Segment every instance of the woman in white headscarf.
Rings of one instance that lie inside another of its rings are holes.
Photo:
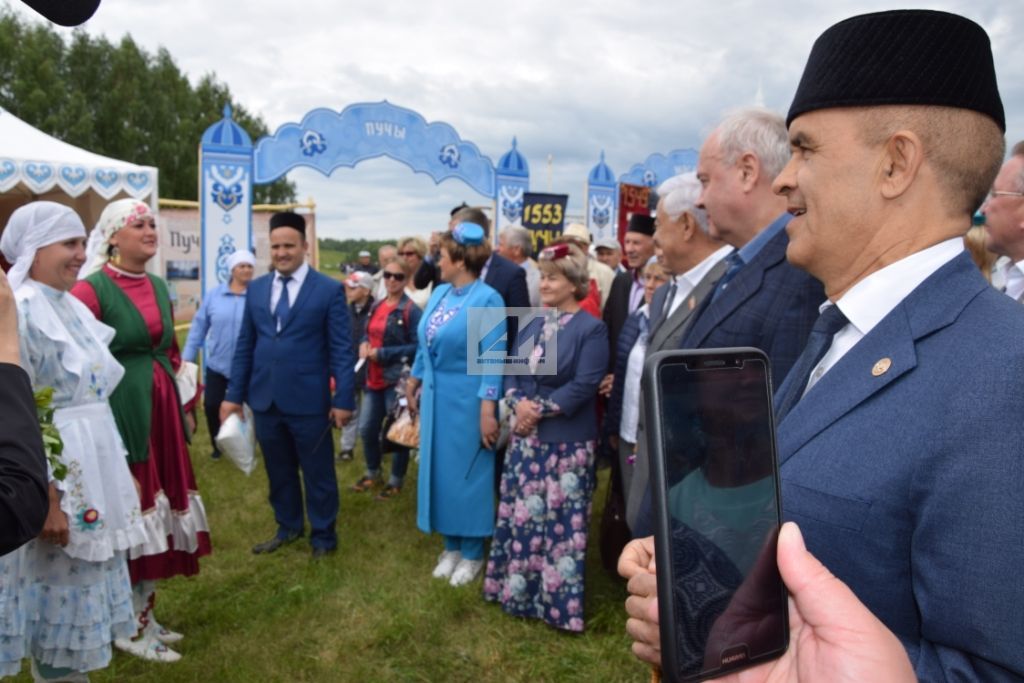
[[[193,319],[182,355],[183,361],[195,363],[199,348],[204,350],[204,409],[213,449],[211,456],[215,459],[221,457],[214,440],[220,429],[219,408],[225,397],[235,348],[244,312],[247,288],[253,277],[255,268],[255,256],[247,250],[237,250],[227,260],[228,282],[223,282],[206,295]]]
[[[18,309],[21,362],[35,390],[52,388],[55,424],[64,443],[59,459],[67,471],[62,480],[50,471],[50,508],[42,534],[16,553],[0,558],[0,675],[17,673],[23,657],[31,656],[35,680],[85,680],[84,672],[105,667],[110,660],[112,640],[135,633],[131,587],[125,557],[127,551],[146,542],[137,490],[125,459],[125,449],[107,399],[125,372],[107,348],[115,330],[97,321],[80,301],[68,295],[84,262],[85,230],[80,218],[69,208],[52,202],[33,202],[14,211],[0,240],[0,249],[13,266],[9,274]]]
[[[143,515],[150,541],[131,556],[129,563],[141,633],[135,640],[117,640],[116,646],[143,658],[158,661],[175,661],[181,656],[167,647],[183,637],[157,624],[153,614],[156,581],[181,575],[191,576],[199,572],[199,558],[210,552],[209,528],[188,452],[184,413],[176,386],[175,374],[181,362],[174,333],[173,314],[166,284],[162,279],[146,272],[146,264],[157,252],[158,239],[155,218],[147,204],[131,199],[115,201],[105,208],[87,246],[87,265],[72,291],[97,317],[116,331],[109,350],[125,368],[125,377],[109,400],[127,451],[129,467],[140,484]]]

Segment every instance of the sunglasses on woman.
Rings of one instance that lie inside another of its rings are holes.
[[[396,273],[392,272],[384,271],[382,275],[384,279],[394,279],[399,282],[405,281],[406,275],[403,273]]]

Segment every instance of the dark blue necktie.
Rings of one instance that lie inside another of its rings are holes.
[[[290,305],[288,287],[288,283],[293,280],[292,276],[279,276],[279,280],[282,286],[282,290],[274,312],[277,323],[277,329],[280,330],[284,325],[290,311]]]
[[[812,328],[805,348],[790,372],[786,395],[778,397],[776,412],[777,422],[781,422],[803,395],[811,372],[824,356],[831,345],[833,336],[849,322],[837,305],[831,305],[822,312]]]
[[[715,290],[712,296],[712,301],[718,298],[721,293],[725,290],[728,284],[743,266],[744,262],[739,251],[735,251],[725,258],[728,266],[725,272],[716,284]]]

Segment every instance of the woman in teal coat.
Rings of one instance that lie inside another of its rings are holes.
[[[495,408],[502,391],[502,376],[468,373],[467,341],[472,308],[504,306],[500,295],[479,278],[491,252],[483,227],[473,223],[462,223],[441,238],[440,271],[446,283],[435,290],[422,316],[418,332],[419,347],[406,393],[412,410],[421,409],[417,525],[426,533],[436,531],[444,535],[444,548],[432,576],[449,580],[453,587],[472,582],[483,566],[484,542],[494,531],[494,446],[499,432]],[[416,389],[422,385],[421,400],[417,406]]]

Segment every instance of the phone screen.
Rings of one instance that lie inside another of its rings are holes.
[[[726,352],[671,352],[655,365],[657,426],[652,454],[655,468],[656,503],[659,507],[658,560],[659,586],[665,573],[671,588],[671,604],[662,606],[663,635],[675,642],[671,657],[677,680],[691,680],[720,675],[782,654],[788,643],[787,595],[777,568],[776,549],[780,518],[768,360],[756,350]]]

